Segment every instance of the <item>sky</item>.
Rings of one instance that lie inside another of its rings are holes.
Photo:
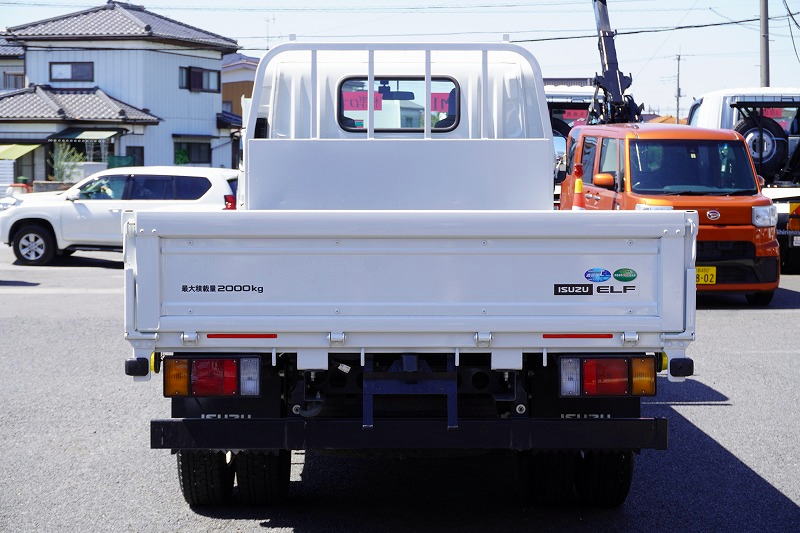
[[[591,36],[543,42],[520,43],[536,55],[545,77],[592,77],[600,68],[592,0],[259,0],[146,0],[142,3],[148,10],[238,40],[243,53],[260,58],[268,47],[288,39],[289,33],[306,42],[359,41],[501,41],[506,33],[512,41],[560,37]],[[634,77],[631,92],[637,101],[656,112],[675,115],[677,57],[680,53],[681,117],[686,115],[692,99],[712,90],[760,85],[760,34],[758,21],[697,29],[617,36],[616,43],[621,71]],[[760,0],[608,0],[611,26],[620,32],[688,25],[721,23],[758,18]],[[800,25],[792,24],[783,0],[769,0],[770,27],[770,86],[800,86],[800,60],[792,42],[800,49]],[[0,29],[100,5],[103,0],[0,0]],[[785,0],[792,12],[800,12],[800,0]]]

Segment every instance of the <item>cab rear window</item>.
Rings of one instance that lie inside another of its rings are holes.
[[[445,132],[454,129],[459,121],[459,105],[460,97],[458,85],[452,78],[440,77],[431,77],[431,102],[425,103],[426,91],[424,77],[375,77],[374,82],[374,91],[373,95],[375,128],[376,132],[424,131],[425,113],[431,113],[431,131],[436,132]],[[339,126],[348,131],[366,131],[368,114],[368,96],[367,77],[350,77],[342,81],[339,92],[338,113]]]

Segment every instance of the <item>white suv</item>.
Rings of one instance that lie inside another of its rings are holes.
[[[122,251],[121,214],[124,210],[171,209],[235,209],[238,170],[188,167],[129,167],[105,170],[88,177],[65,191],[29,194],[0,199],[0,239],[13,247],[14,254],[21,263],[29,265],[43,265],[49,263],[57,254],[68,255],[78,250],[101,250]]]

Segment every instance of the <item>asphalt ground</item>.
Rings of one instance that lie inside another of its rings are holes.
[[[669,451],[644,451],[637,459],[632,491],[624,507],[610,511],[571,506],[546,509],[520,506],[516,501],[513,462],[504,455],[439,459],[396,459],[335,456],[293,452],[291,502],[279,509],[234,506],[213,510],[191,510],[183,501],[178,484],[175,458],[169,452],[149,449],[149,419],[169,416],[169,402],[161,397],[160,382],[135,383],[123,374],[123,361],[131,351],[122,337],[122,255],[109,253],[79,253],[47,268],[15,265],[9,248],[0,250],[0,458],[0,531],[37,531],[469,531],[800,531],[800,330],[800,275],[784,276],[773,304],[767,309],[748,308],[741,297],[725,296],[698,299],[698,338],[689,351],[696,363],[696,376],[682,385],[661,381],[659,395],[644,405],[645,416],[667,416],[671,427]]]

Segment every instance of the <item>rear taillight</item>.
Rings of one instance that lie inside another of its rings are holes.
[[[656,362],[655,358],[645,357],[641,357],[631,359],[631,394],[643,396],[653,396],[656,392],[655,380],[656,368]]]
[[[196,396],[227,396],[236,395],[238,391],[238,361],[233,359],[201,359],[191,361],[191,395]]]
[[[594,396],[598,395],[609,396],[626,395],[629,391],[629,383],[628,360],[620,358],[599,358],[595,359],[583,359],[583,373],[582,386],[583,394],[587,396]]]
[[[164,360],[164,396],[168,397],[181,396],[188,396],[189,392],[189,361],[185,359],[176,359],[168,358]]]
[[[224,201],[225,205],[224,210],[235,210],[236,208],[236,196],[234,195],[224,195]]]
[[[656,392],[656,359],[651,356],[640,356],[636,357],[561,357],[559,366],[560,391],[561,397],[626,396],[653,396]]]
[[[194,358],[181,358],[169,357],[164,360],[164,397],[173,397],[190,396],[194,397],[245,396],[258,396],[260,392],[260,361],[259,357],[215,358],[202,357]]]
[[[258,396],[260,393],[260,360],[257,358],[242,358],[240,361],[240,390],[242,396]]]

